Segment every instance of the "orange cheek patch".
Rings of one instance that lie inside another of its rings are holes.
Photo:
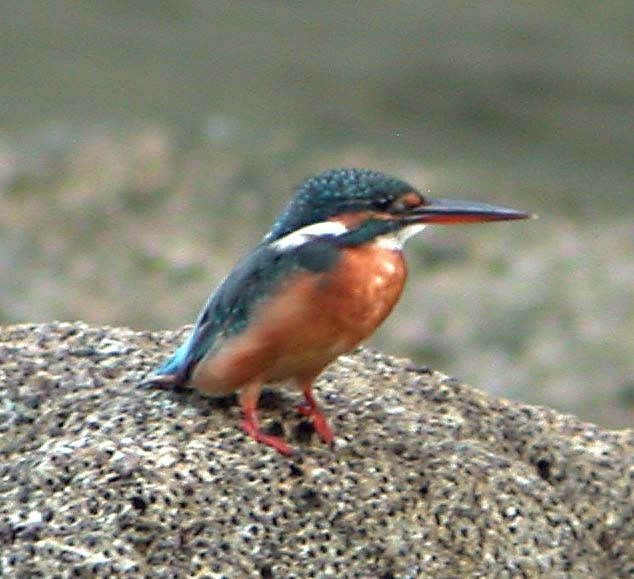
[[[346,228],[351,229],[355,228],[362,223],[368,219],[371,215],[369,211],[365,211],[361,212],[357,212],[340,214],[329,219],[331,221],[337,222],[343,224]]]
[[[370,219],[391,219],[394,217],[388,213],[369,211],[359,211],[361,212],[346,213],[338,215],[329,219],[331,221],[341,223],[349,229],[354,229]]]
[[[400,201],[407,207],[411,209],[419,206],[423,203],[420,195],[414,192],[409,192],[411,193],[407,193],[400,198]]]

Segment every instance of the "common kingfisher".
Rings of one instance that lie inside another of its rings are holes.
[[[225,396],[238,390],[243,419],[242,427],[256,441],[272,447],[284,455],[292,455],[293,449],[279,437],[263,431],[259,425],[257,407],[263,385],[290,380],[303,392],[304,401],[297,410],[310,419],[315,430],[327,444],[332,444],[334,438],[325,416],[313,395],[312,383],[329,363],[370,336],[389,314],[399,298],[408,272],[402,252],[404,242],[430,224],[479,222],[525,219],[529,214],[504,207],[479,203],[430,199],[406,182],[375,171],[349,168],[327,171],[305,181],[269,231],[249,255],[242,259],[211,295],[201,312],[191,333],[170,359],[144,382],[162,386],[191,386],[211,396]]]

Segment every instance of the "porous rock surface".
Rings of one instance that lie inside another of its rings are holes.
[[[239,429],[239,410],[234,401],[214,401],[190,391],[167,391],[138,387],[139,380],[177,344],[183,332],[155,333],[59,323],[8,327],[0,331],[0,577],[298,577],[437,577],[570,577],[613,578],[634,576],[634,432],[611,432],[546,409],[496,400],[451,378],[366,349],[341,358],[322,375],[316,388],[339,438],[335,450],[325,447],[294,409],[299,393],[281,388],[263,400],[262,420],[273,430],[282,428],[300,453],[289,460],[247,438]]]

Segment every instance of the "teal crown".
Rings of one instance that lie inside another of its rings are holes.
[[[330,170],[308,179],[300,186],[292,200],[275,223],[265,239],[268,243],[278,239],[300,228],[344,212],[387,207],[395,198],[407,192],[416,190],[408,183],[376,171],[350,168],[340,168]]]

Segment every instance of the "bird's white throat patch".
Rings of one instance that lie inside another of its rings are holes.
[[[423,224],[412,224],[401,229],[391,234],[377,237],[374,242],[377,246],[383,249],[398,251],[402,250],[405,243],[409,238],[421,232],[427,226]]]

